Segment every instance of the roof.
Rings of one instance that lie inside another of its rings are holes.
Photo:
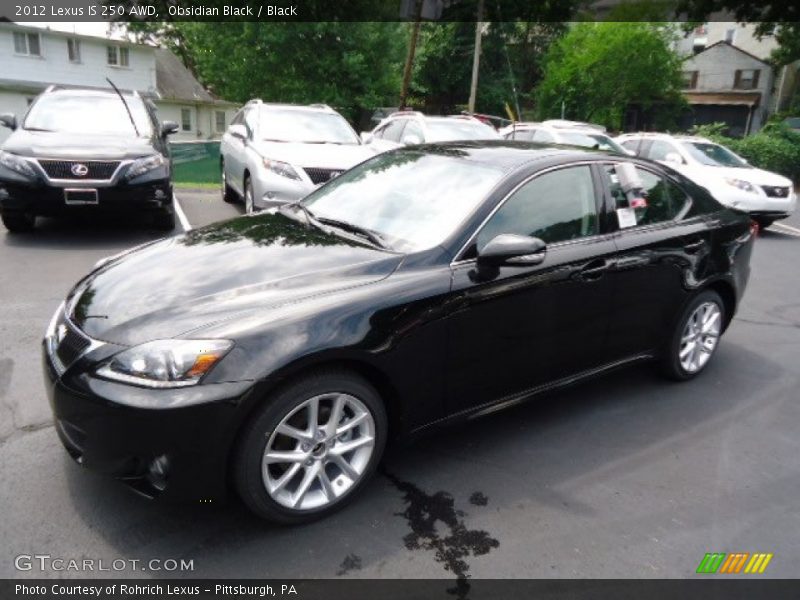
[[[145,45],[143,46],[152,47],[147,44],[142,44],[122,38],[114,37],[107,37],[78,33],[45,27],[27,25],[23,25],[10,20],[0,18],[0,28],[10,29],[42,34],[52,35],[71,38],[108,42],[118,45],[131,47]]]
[[[751,53],[746,51],[739,47],[725,40],[721,40],[706,47],[702,50],[687,58],[689,60],[714,48],[721,45],[726,46],[736,51],[762,63],[767,66],[770,66],[768,62]]]
[[[405,153],[415,153],[438,154],[458,157],[490,166],[498,167],[507,171],[513,170],[525,164],[550,158],[562,157],[566,159],[597,158],[604,156],[620,158],[615,154],[608,154],[594,150],[566,145],[550,144],[503,140],[484,140],[480,141],[467,141],[414,145],[402,147],[394,151]]]
[[[759,103],[761,94],[758,92],[683,92],[689,104],[696,105],[734,105],[757,106]]]
[[[217,98],[207,91],[174,53],[164,48],[154,48],[154,52],[156,68],[156,86],[161,99],[195,103],[234,104]]]

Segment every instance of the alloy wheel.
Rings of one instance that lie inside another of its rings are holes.
[[[688,373],[695,373],[701,370],[707,363],[716,348],[720,336],[722,316],[720,308],[716,303],[708,301],[700,304],[692,313],[686,322],[681,337],[679,352],[680,366]]]
[[[254,201],[252,187],[249,181],[247,181],[245,187],[245,211],[248,215],[254,213]]]
[[[261,462],[263,483],[269,496],[281,506],[300,511],[324,508],[338,501],[361,479],[370,461],[375,445],[375,420],[364,403],[353,395],[342,393],[330,393],[312,397],[295,408],[282,420],[269,437]]]

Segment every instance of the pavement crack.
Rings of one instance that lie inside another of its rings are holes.
[[[360,556],[351,553],[345,557],[340,566],[336,574],[338,576],[342,576],[353,570],[360,570],[362,567],[362,560]]]
[[[410,550],[433,550],[435,560],[456,576],[456,586],[447,591],[462,600],[466,599],[471,586],[467,583],[469,567],[466,557],[486,555],[493,549],[499,547],[499,541],[491,537],[486,531],[467,528],[464,521],[465,512],[456,509],[453,496],[444,491],[428,494],[412,483],[403,480],[383,469],[382,473],[396,488],[404,494],[405,510],[397,515],[406,518],[412,531],[403,538],[406,548]],[[478,492],[472,496],[481,501],[489,499],[482,494],[477,498]],[[439,524],[443,525],[448,531],[443,532]]]

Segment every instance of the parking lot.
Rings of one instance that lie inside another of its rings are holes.
[[[380,473],[356,502],[328,519],[298,528],[278,528],[260,523],[235,499],[227,505],[172,506],[144,501],[113,481],[81,469],[67,457],[53,430],[40,370],[40,340],[50,316],[69,288],[100,258],[161,235],[127,222],[77,222],[44,220],[33,235],[0,235],[0,502],[5,509],[0,526],[0,577],[78,577],[86,573],[14,569],[14,556],[45,553],[54,557],[104,559],[192,559],[194,576],[238,578],[273,577],[456,578],[691,577],[706,552],[769,552],[775,555],[763,577],[794,577],[800,570],[800,405],[797,398],[800,387],[800,215],[764,231],[755,245],[750,283],[743,303],[712,364],[702,376],[686,384],[666,383],[648,365],[621,371],[609,377],[533,400],[528,404],[389,450]],[[224,204],[216,191],[178,190],[184,226],[196,227],[241,213],[241,208]],[[149,577],[182,574],[127,569],[122,575]]]

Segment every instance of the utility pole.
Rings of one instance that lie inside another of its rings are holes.
[[[417,43],[419,34],[423,4],[423,0],[416,0],[415,5],[415,14],[407,56],[404,69],[399,105],[400,110],[406,109],[406,104]]]
[[[484,4],[484,0],[478,0],[478,4],[476,26],[474,51],[470,92],[468,107],[468,112],[473,113],[475,109],[477,90],[482,37],[483,21],[482,23]]]

